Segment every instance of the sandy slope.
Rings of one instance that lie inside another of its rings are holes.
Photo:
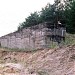
[[[0,54],[0,75],[75,75],[74,72],[75,74],[75,45],[71,46],[55,49],[46,49],[33,52],[13,52],[1,51]]]

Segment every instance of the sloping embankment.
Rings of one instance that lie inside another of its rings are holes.
[[[23,73],[19,73],[18,75],[75,75],[75,45],[73,45],[71,46],[66,47],[55,49],[47,49],[41,50],[34,52],[13,52],[1,51],[0,54],[0,62],[1,64],[6,63],[21,63],[19,64],[23,65],[24,70]],[[1,72],[1,68],[0,70]],[[15,75],[17,75],[16,73]]]

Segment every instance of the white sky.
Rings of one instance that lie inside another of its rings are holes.
[[[41,9],[41,8],[45,7],[47,3],[51,3],[51,4],[55,1],[53,0],[0,0],[0,36],[2,36],[15,31],[15,29],[16,31],[19,24],[20,23],[21,23],[26,20],[24,19],[28,16],[29,16],[30,13],[36,11],[40,11]]]

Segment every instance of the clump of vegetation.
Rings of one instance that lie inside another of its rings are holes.
[[[38,71],[38,75],[49,75],[47,71],[43,70],[39,70],[41,71]]]
[[[62,41],[62,43],[64,46],[71,45],[75,44],[75,35],[73,34],[66,34],[65,38],[65,42]]]
[[[65,14],[66,18],[66,24],[67,32],[74,34],[75,34],[75,16],[74,18],[75,14],[75,0],[70,0],[68,5],[67,5],[65,9],[65,12],[66,16]]]
[[[57,48],[59,47],[57,42],[55,42],[51,41],[51,43],[49,47],[50,48],[52,49]]]
[[[70,45],[74,45],[75,43],[75,35],[74,34],[70,34],[66,33],[65,40],[66,41],[60,41],[62,42],[58,44],[57,42],[53,42],[52,40],[49,46],[49,48],[56,48],[66,46]]]

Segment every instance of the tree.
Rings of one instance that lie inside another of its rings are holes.
[[[49,22],[47,21],[52,22],[54,21],[54,6],[50,4],[46,4],[48,5],[44,8],[43,7],[41,12],[40,10],[40,14],[36,12],[30,14],[30,16],[28,16],[25,20],[25,22],[21,23],[18,28],[19,29],[21,29],[27,27],[33,26],[43,22]]]
[[[75,33],[75,1],[73,0],[71,0],[68,7],[66,7],[66,12],[65,10],[66,16],[66,24],[67,32],[71,33]]]
[[[54,6],[55,8],[55,15],[56,13],[55,19],[56,25],[58,22],[59,21],[63,24],[65,24],[65,19],[64,10],[65,12],[64,0],[55,0]]]
[[[66,25],[67,31],[68,32],[73,32],[71,33],[75,32],[75,27],[74,29],[75,25],[74,27],[75,21],[75,17],[74,19],[75,13],[75,1],[73,0],[55,0],[55,3],[52,5],[48,3],[46,6],[47,7],[42,8],[42,11],[41,9],[40,14],[36,12],[29,14],[31,15],[27,17],[23,23],[22,22],[18,28],[19,29],[21,29],[27,27],[33,26],[43,22],[50,22],[54,25],[58,25],[58,21],[62,22],[61,23]]]
[[[49,4],[47,4],[45,8],[42,8],[41,15],[40,16],[41,22],[48,22],[53,21],[54,17],[54,10],[53,5]]]
[[[26,24],[30,26],[35,25],[39,23],[39,16],[37,12],[32,13],[29,17],[26,18]]]
[[[35,26],[33,25],[39,24],[40,20],[39,22],[39,14],[36,12],[32,13],[31,12],[30,16],[28,16],[25,20],[25,22],[21,23],[18,28],[18,30],[22,29],[26,27]]]
[[[19,28],[18,26],[19,29],[32,26],[43,22],[50,22],[54,25],[57,25],[58,21],[61,21],[61,23],[64,23],[65,19],[64,21],[64,6],[62,2],[60,1],[62,0],[55,0],[55,3],[52,5],[48,3],[43,9],[42,7],[42,11],[41,9],[40,14],[36,12],[30,14],[30,16],[29,16],[25,19],[25,23],[24,21],[20,26]]]

